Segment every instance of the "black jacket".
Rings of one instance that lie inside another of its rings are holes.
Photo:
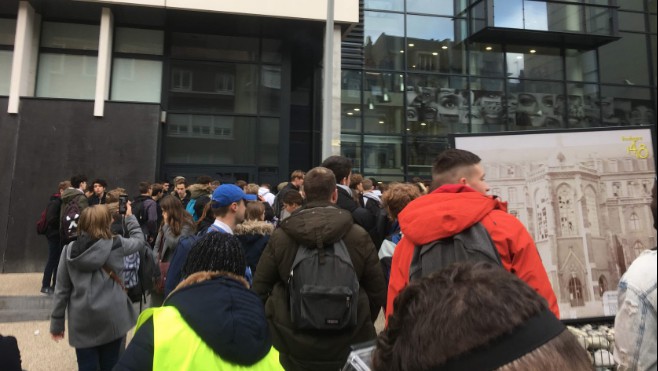
[[[369,231],[375,227],[375,216],[367,210],[359,205],[359,203],[354,200],[347,190],[337,186],[338,192],[338,199],[335,205],[340,208],[351,212],[354,222],[362,227],[367,231]]]
[[[192,283],[197,277],[192,276],[180,284],[178,289],[169,296],[163,305],[175,307],[195,333],[224,360],[246,366],[254,364],[268,354],[272,344],[263,306],[259,298],[247,288],[244,279],[231,277],[218,273],[200,272],[200,274],[216,275],[213,279],[197,283]],[[153,370],[154,334],[153,321],[151,317],[139,328],[114,370]]]
[[[61,198],[59,192],[51,196],[48,204],[46,210],[46,226],[47,224],[45,235],[48,240],[56,241],[60,241],[60,233],[59,229],[60,223]]]

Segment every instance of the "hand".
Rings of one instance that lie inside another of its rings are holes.
[[[132,212],[131,201],[127,201],[126,206],[126,216],[133,215]]]
[[[58,334],[52,333],[51,334],[52,339],[56,342],[60,342],[59,341],[64,339],[64,332],[62,332]]]

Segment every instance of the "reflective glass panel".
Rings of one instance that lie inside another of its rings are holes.
[[[259,40],[256,38],[197,34],[185,33],[172,33],[171,58],[184,58],[195,59],[218,60],[247,61],[254,61],[258,60],[258,56]]]
[[[168,163],[201,164],[243,165],[255,164],[256,157],[257,119],[249,117],[217,116],[209,115],[176,114],[169,114],[167,120],[165,142],[166,149],[164,162]]]
[[[493,2],[494,22],[494,27],[512,28],[523,29],[523,0],[490,0]],[[486,1],[482,2],[486,4]]]
[[[433,162],[437,155],[450,146],[446,138],[422,136],[410,136],[406,139],[408,170],[408,174],[426,177],[431,177],[431,171]]]
[[[169,108],[173,110],[204,113],[217,113],[221,112],[230,113],[242,113],[255,114],[257,106],[258,86],[258,66],[227,63],[172,61],[170,80],[169,103]]]
[[[486,76],[503,77],[504,71],[504,56],[500,45],[494,44],[472,44],[469,62],[469,74],[474,75]]]
[[[601,108],[602,122],[602,126],[651,125],[655,125],[655,108],[652,103],[649,89],[627,86],[623,87],[615,86],[601,86],[601,99],[599,104]]]
[[[266,63],[281,63],[281,41],[279,40],[266,39],[262,39],[262,49],[263,47],[262,56],[262,61]]]
[[[127,101],[150,102],[156,103],[161,101],[162,62],[158,61],[134,59],[114,58],[113,65],[111,92],[111,100],[120,101]]]
[[[572,49],[565,49],[566,61],[566,76],[567,80],[577,81],[594,82],[598,82],[598,67],[596,54],[596,50],[588,51],[583,51]]]
[[[115,39],[114,52],[155,55],[162,55],[164,48],[164,31],[155,30],[118,27],[115,32]]]
[[[600,76],[602,83],[626,84],[647,84],[648,69],[647,60],[646,35],[620,32],[621,39],[605,45],[598,49],[599,54]],[[633,68],[628,68],[630,62]]]
[[[277,66],[262,66],[261,71],[260,109],[260,114],[279,115],[281,107],[281,67]]]
[[[363,109],[361,105],[362,77],[362,73],[359,71],[342,70],[341,87],[341,130],[344,132],[361,132],[361,113]],[[374,109],[374,104],[372,101],[368,104]],[[351,113],[351,115],[347,115],[347,113]]]
[[[643,11],[644,9],[644,0],[619,0],[621,1],[617,1],[617,5],[618,5],[620,9],[627,10]],[[657,3],[653,0],[650,0],[649,3],[653,3],[654,9],[655,7],[655,3]]]
[[[508,112],[510,109],[507,98],[504,93],[501,80],[498,85],[493,81],[491,81],[480,88],[469,90],[467,97],[469,101],[470,111],[465,111],[463,119],[464,124],[470,124],[470,132],[474,133],[491,132],[498,132],[506,129],[508,120]],[[471,85],[477,87],[477,83]]]
[[[563,79],[562,59],[560,55],[560,50],[557,48],[526,46],[520,46],[508,45],[507,61],[508,75],[509,77],[537,79],[545,79],[558,80]]]
[[[508,115],[510,123],[509,130],[523,130],[539,128],[560,128],[564,127],[563,117],[564,115],[564,104],[557,104],[558,96],[564,95],[564,84],[551,82],[525,80],[521,80],[517,83],[508,82],[507,106],[509,107]]]
[[[566,100],[563,95],[558,95],[556,102],[559,112],[566,111],[567,127],[572,128],[585,128],[594,126],[596,122],[600,121],[600,111],[595,104],[599,99],[598,85],[592,84],[571,83],[567,85],[567,95]],[[558,107],[562,105],[564,108]]]
[[[280,122],[279,118],[261,118],[260,121],[258,133],[258,142],[256,146],[258,163],[259,166],[278,166],[279,162],[279,154]]]
[[[41,53],[39,62],[36,92],[36,96],[41,97],[65,98],[76,99],[94,99],[97,67],[97,57],[93,56],[69,55],[61,54]]]
[[[419,13],[426,14],[432,14],[445,15],[452,16],[454,12],[454,0],[407,0],[406,3],[407,12]]]
[[[449,133],[464,131],[463,120],[464,113],[467,109],[468,103],[465,97],[466,90],[466,83],[465,79],[444,76],[416,74],[410,74],[406,92],[406,105],[407,130],[408,134],[431,135],[445,135]]]
[[[0,50],[0,95],[8,95],[11,75],[13,52],[11,51]]]
[[[363,117],[365,125],[364,131],[368,133],[401,133],[404,121],[404,82],[403,75],[399,73],[383,73],[366,71],[364,82],[364,104],[362,112],[347,111],[343,113],[355,119]]]
[[[610,35],[612,34],[611,23],[612,25],[612,11],[607,8],[597,7],[585,7],[586,17],[586,32],[599,34]]]
[[[583,24],[582,20],[583,16],[584,7],[580,5],[570,5],[555,3],[549,3],[542,1],[526,1],[526,6],[530,5],[534,5],[531,9],[526,9],[525,16],[533,19],[536,17],[532,14],[539,8],[547,7],[544,17],[546,17],[546,30],[557,32],[584,32]],[[533,30],[535,28],[526,27]]]
[[[16,20],[12,19],[0,18],[0,45],[13,45],[15,41],[15,36]]]
[[[404,11],[404,0],[364,0],[364,8],[367,9],[385,10],[398,11]]]
[[[348,158],[352,161],[353,165],[353,169],[361,169],[361,137],[358,135],[353,135],[341,134],[341,155]]]
[[[526,1],[524,3],[524,10],[523,14],[524,20],[524,27],[522,28],[533,30],[539,30],[546,31],[549,29],[548,20],[548,5],[546,2]],[[552,22],[556,21],[551,17]],[[518,14],[518,10],[514,11]],[[497,3],[501,1],[499,0]]]
[[[364,172],[379,172],[387,174],[403,174],[402,155],[402,137],[376,136],[364,136],[363,152],[364,154]]]
[[[454,72],[458,73],[462,72],[463,54],[460,47],[455,44],[454,36],[455,22],[460,23],[465,21],[459,20],[453,20],[449,18],[425,16],[416,16],[408,15],[407,20],[407,68],[412,71],[449,72]]]
[[[620,12],[622,11],[618,12],[619,29],[625,31],[646,32],[645,25],[645,15],[642,13]]]
[[[399,70],[403,68],[403,58],[405,50],[404,39],[404,16],[401,14],[396,14],[366,11],[364,14],[364,40],[365,66],[370,68],[393,69]]]
[[[99,34],[99,25],[94,25],[76,24],[52,22],[43,22],[41,34],[41,47],[69,49],[94,50],[98,50]]]

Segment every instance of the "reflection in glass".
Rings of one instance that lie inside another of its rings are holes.
[[[471,75],[502,77],[504,73],[504,58],[501,46],[494,44],[472,44],[471,49],[469,62],[470,72]]]
[[[353,165],[353,169],[361,169],[361,137],[357,135],[353,135],[341,134],[341,155],[350,159]]]
[[[0,50],[0,95],[9,95],[9,86],[11,74],[11,68],[12,64],[13,52],[9,51]]]
[[[114,52],[127,53],[154,55],[162,55],[164,48],[164,31],[121,27],[117,27],[115,33]]]
[[[463,57],[460,47],[456,46],[454,38],[455,23],[459,24],[465,22],[462,20],[452,20],[451,18],[407,15],[407,66],[409,70],[424,71],[449,72],[461,72]]]
[[[428,14],[435,14],[451,16],[453,15],[453,0],[406,0],[406,11],[408,12]],[[464,7],[468,0],[460,0]]]
[[[258,60],[258,48],[259,42],[257,38],[200,34],[184,33],[172,33],[171,58],[182,58],[212,60],[253,61]]]
[[[548,22],[547,8],[549,4],[543,1],[525,1],[524,4],[523,14],[525,23],[523,28],[533,30],[537,30],[546,31],[549,29]],[[500,0],[495,3],[500,3]]]
[[[404,40],[404,16],[401,14],[396,14],[366,11],[364,14],[364,41],[365,67],[388,69],[402,69],[403,65],[403,57],[405,49]]]
[[[181,61],[172,61],[169,105],[170,109],[179,111],[217,113],[221,112],[232,113],[256,113],[258,90],[258,66],[227,63],[195,62]],[[276,69],[272,76],[266,83],[276,87]],[[273,106],[278,108],[278,103]]]
[[[598,67],[596,55],[596,50],[588,51],[583,51],[572,49],[565,49],[566,73],[567,80],[591,82],[597,82],[598,78]]]
[[[256,164],[256,138],[258,138],[257,119],[249,117],[217,116],[207,115],[169,114],[168,118],[165,141],[166,149],[164,162],[169,163],[212,164],[235,165]]]
[[[279,154],[280,122],[279,118],[261,118],[258,131],[258,141],[256,146],[257,152],[257,164],[260,166],[278,166],[279,162]]]
[[[78,99],[94,99],[96,82],[97,57],[77,55],[61,54],[41,53],[39,62],[36,92],[36,96],[41,97],[65,98]]]
[[[280,113],[281,97],[281,67],[277,66],[265,66],[261,66],[261,83],[259,105],[260,103],[260,114],[266,114],[277,115]]]
[[[372,136],[364,136],[364,143],[363,147],[364,159],[364,172],[371,172],[376,171],[388,174],[403,174],[402,155],[402,137]]]
[[[510,77],[537,79],[563,80],[563,72],[562,61],[559,48],[543,47],[540,48],[531,46],[514,46],[510,45],[506,56],[508,69],[507,74]]]
[[[41,36],[41,46],[44,47],[64,49],[93,50],[98,50],[99,35],[100,27],[96,25],[92,25],[52,22],[43,22]]]
[[[620,32],[621,39],[598,48],[600,69],[601,83],[626,84],[647,84],[646,78],[649,74],[647,60],[646,35],[630,33]],[[629,61],[629,56],[632,56],[632,68],[627,68]]]
[[[568,127],[573,128],[583,128],[592,127],[594,123],[600,122],[600,110],[595,103],[599,100],[598,85],[592,84],[567,84],[568,97],[566,104],[566,112]],[[561,98],[560,103],[565,103]]]
[[[118,101],[126,101],[151,102],[155,103],[160,102],[161,98],[162,65],[161,61],[120,58],[115,58],[112,65],[111,100]]]
[[[554,83],[523,80],[518,84],[507,83],[510,90],[507,97],[508,101],[515,101],[515,106],[514,119],[509,115],[511,125],[509,129],[516,129],[521,130],[537,128],[560,128],[564,127],[564,120],[565,106],[563,94],[564,85],[561,83]]]
[[[447,138],[420,136],[409,136],[406,143],[407,149],[408,173],[411,175],[417,175],[426,176],[431,174],[431,170],[432,164],[437,155],[445,149],[449,148],[449,144]]]
[[[493,0],[494,20],[494,27],[511,28],[523,29],[523,0]],[[486,1],[482,2],[486,4]]]
[[[363,116],[365,125],[364,131],[368,133],[401,133],[404,121],[403,111],[404,103],[404,75],[397,73],[387,73],[371,72],[369,71],[365,73],[364,88],[364,100],[365,106],[362,112],[354,113],[349,116],[358,117]]]
[[[404,0],[364,0],[364,8],[367,9],[387,10],[396,11],[404,11]]]

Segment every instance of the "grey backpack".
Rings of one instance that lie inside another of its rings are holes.
[[[311,249],[304,246],[299,246],[289,276],[288,283],[291,317],[292,324],[298,329],[339,330],[355,326],[357,322],[357,308],[359,289],[359,282],[344,241],[340,240],[331,245]]]
[[[409,280],[413,281],[448,267],[451,264],[455,262],[468,261],[473,263],[483,261],[493,263],[502,267],[502,263],[498,252],[487,230],[479,222],[453,236],[435,241],[415,247],[409,273]]]

